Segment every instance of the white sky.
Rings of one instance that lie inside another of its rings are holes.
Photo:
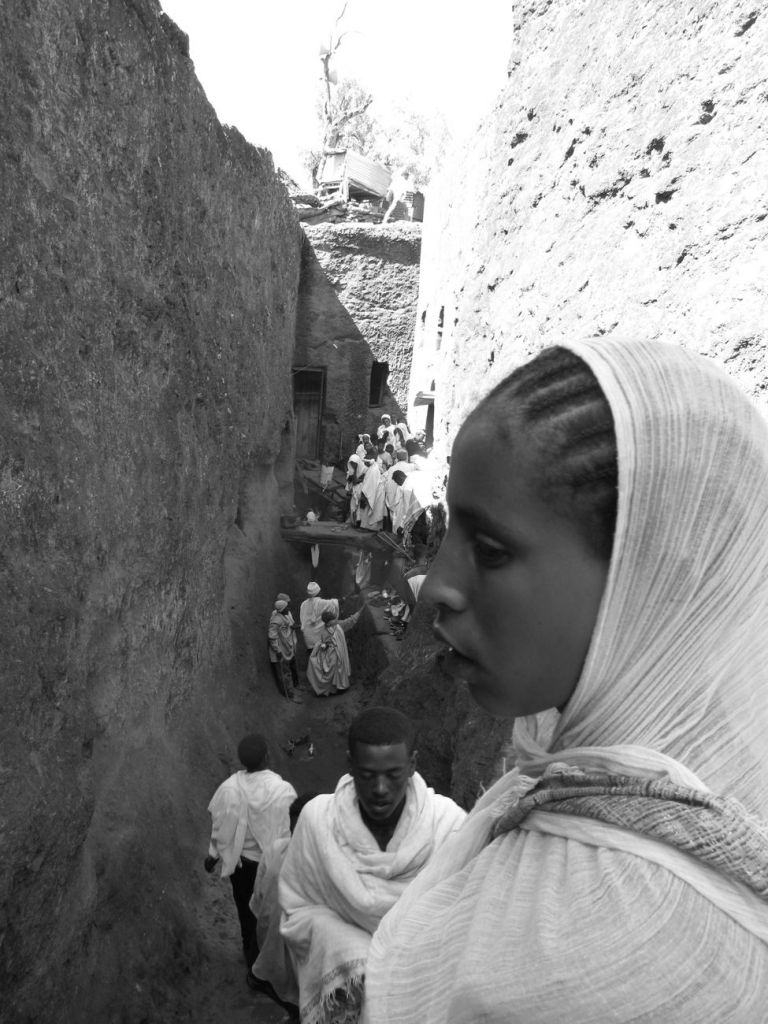
[[[321,73],[320,46],[328,41],[344,0],[159,0],[164,10],[190,38],[190,53],[199,79],[221,122],[236,126],[250,142],[270,148],[277,164],[306,186],[299,153],[316,143],[315,100]],[[491,107],[504,82],[512,42],[512,0],[393,0],[379,5],[370,0],[349,0],[340,29],[347,32],[334,62],[340,76],[354,77],[371,92],[380,109],[398,105],[410,107],[427,116],[440,110],[456,138],[468,135]]]

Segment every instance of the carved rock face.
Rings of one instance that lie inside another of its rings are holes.
[[[291,412],[290,382],[300,255],[299,228],[267,154],[220,125],[193,74],[185,39],[152,0],[106,5],[89,1],[33,3],[0,12],[0,100],[7,111],[0,154],[2,188],[0,469],[2,630],[0,735],[4,824],[1,986],[20,1019],[107,1019],[102,998],[122,971],[137,980],[152,957],[188,958],[195,951],[183,893],[166,884],[190,815],[200,815],[222,769],[210,751],[226,748],[230,730],[240,728],[228,708],[244,701],[246,666],[229,664],[232,621],[241,630],[272,604],[277,587],[269,552],[280,549],[277,463],[291,460],[280,433]],[[122,994],[128,1015],[140,1019],[152,1005],[147,986],[132,985]],[[260,549],[262,573],[254,580],[253,565]]]
[[[424,275],[414,359],[422,374],[413,391],[436,385],[436,443],[446,451],[466,413],[500,378],[542,348],[566,338],[611,334],[659,339],[682,344],[721,360],[750,394],[764,395],[768,371],[761,327],[765,317],[763,255],[768,228],[763,191],[768,158],[755,143],[764,109],[763,73],[768,47],[759,21],[732,0],[709,0],[684,17],[675,3],[657,0],[626,9],[608,24],[598,3],[530,3],[518,17],[508,82],[497,104],[451,171],[448,186],[431,202],[423,249],[432,259]]]

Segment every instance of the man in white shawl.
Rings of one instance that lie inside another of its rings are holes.
[[[675,345],[595,339],[548,350],[503,381],[468,418],[454,443],[448,492],[450,525],[423,588],[437,608],[436,631],[450,647],[445,662],[485,708],[514,719],[513,744],[518,766],[489,790],[376,932],[367,965],[365,1024],[603,1024],[764,1024],[768,1017],[768,427],[731,379],[710,362]]]
[[[256,954],[255,939],[256,921],[249,907],[259,861],[264,850],[276,839],[289,835],[289,806],[296,797],[295,788],[268,768],[269,755],[266,739],[256,732],[243,737],[238,746],[238,758],[244,767],[222,783],[215,792],[208,807],[213,822],[208,855],[205,860],[205,869],[211,873],[217,863],[221,863],[221,877],[230,879],[234,900],[239,918],[244,955],[250,966]]]
[[[319,796],[304,808],[286,856],[279,883],[279,898],[283,912],[281,931],[290,950],[299,983],[299,1005],[303,1024],[330,1024],[357,1020],[370,937],[381,919],[449,835],[459,827],[465,817],[464,811],[448,798],[435,794],[415,771],[414,726],[405,716],[391,708],[368,708],[351,723],[348,741],[349,774],[342,777],[332,795]]]
[[[364,463],[366,469],[362,482],[357,512],[360,528],[377,531],[382,529],[385,512],[385,490],[384,481],[377,461],[366,459]]]
[[[302,636],[307,650],[311,652],[318,641],[323,630],[322,613],[327,610],[333,611],[337,616],[339,612],[339,601],[335,598],[327,599],[320,597],[322,587],[315,581],[310,581],[307,586],[307,597],[300,606],[299,614]]]

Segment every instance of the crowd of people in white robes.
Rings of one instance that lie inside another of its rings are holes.
[[[404,536],[433,501],[433,481],[429,466],[424,431],[419,431],[412,435],[404,422],[393,424],[390,416],[384,413],[374,438],[369,434],[360,434],[358,447],[349,457],[347,464],[347,491],[350,497],[349,521],[352,525],[372,531],[389,530],[399,536]]]

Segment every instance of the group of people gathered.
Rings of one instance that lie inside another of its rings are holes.
[[[332,794],[296,793],[295,788],[270,769],[266,739],[257,733],[244,737],[237,751],[243,767],[220,786],[208,807],[212,817],[211,841],[205,865],[210,872],[220,863],[222,877],[229,877],[239,919],[249,987],[271,996],[305,1024],[359,1020],[365,968],[371,937],[382,918],[467,815],[452,799],[436,794],[416,771],[415,729],[410,719],[393,708],[375,707],[358,714],[349,727],[347,743],[348,772],[342,776]]]
[[[270,664],[279,692],[288,699],[296,703],[302,702],[297,661],[298,640],[297,635],[300,631],[307,658],[307,679],[315,695],[320,697],[343,693],[349,688],[351,680],[351,666],[345,635],[358,621],[362,612],[362,607],[350,616],[340,618],[340,603],[338,598],[321,598],[321,586],[315,581],[309,581],[306,596],[299,609],[299,624],[295,622],[290,608],[291,598],[287,593],[279,593],[274,603],[267,630],[268,649]]]
[[[511,724],[506,770],[467,814],[434,796],[414,772],[412,733],[388,712],[373,710],[349,731],[349,766],[333,795],[315,797],[303,810],[277,879],[280,930],[296,980],[293,992],[303,1024],[361,1019],[362,1024],[599,1024],[765,1024],[768,1000],[768,424],[725,371],[681,345],[591,337],[547,349],[499,383],[468,416],[453,444],[448,492],[449,526],[421,590],[436,612],[435,633],[445,646],[442,669],[465,682],[480,707]],[[212,838],[212,853],[229,866],[257,851],[226,836],[245,836],[250,820],[243,810]]]
[[[401,536],[414,525],[431,501],[431,480],[423,470],[428,455],[423,430],[411,435],[405,422],[393,425],[389,415],[383,414],[374,438],[369,434],[361,434],[356,451],[350,455],[347,464],[347,491],[350,497],[349,521],[354,526],[373,531],[388,530]]]

